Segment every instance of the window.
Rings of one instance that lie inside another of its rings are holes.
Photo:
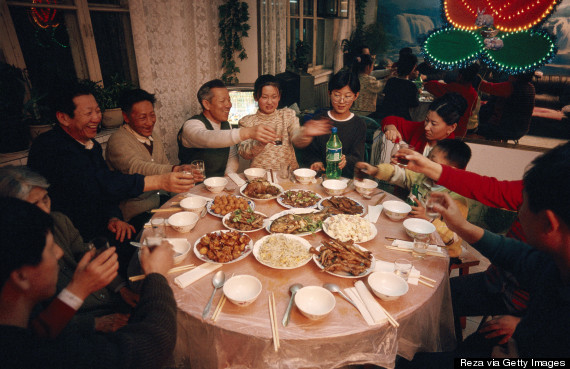
[[[113,77],[137,83],[137,74],[128,8],[128,2],[124,0],[36,0],[18,1],[0,0],[0,33],[3,39],[0,43],[0,60],[22,69],[27,69],[32,85],[41,92],[46,93],[56,80],[85,79],[107,82]]]

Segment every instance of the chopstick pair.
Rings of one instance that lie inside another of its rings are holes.
[[[172,274],[175,273],[189,270],[195,268],[194,264],[188,264],[190,265],[185,265],[177,267],[172,268],[168,270],[168,274]],[[147,276],[143,274],[144,275],[138,275],[129,277],[129,281],[134,282],[144,279]]]
[[[420,275],[418,282],[429,287],[434,288],[435,288],[435,286],[436,280]]]
[[[280,346],[279,339],[279,335],[277,322],[275,302],[274,295],[272,291],[268,296],[269,308],[271,327],[274,346],[275,353],[276,352],[277,352]]]
[[[227,299],[225,295],[226,294],[222,294],[222,297],[221,297],[211,318],[213,322],[216,322],[217,319]]]
[[[391,314],[380,304],[378,304],[383,311],[387,318],[390,324],[396,328],[400,327],[399,326],[399,324]]]
[[[174,211],[180,211],[183,209],[180,207],[172,207],[168,208],[161,208],[153,209],[152,208],[151,213],[165,212]]]
[[[408,252],[410,253],[414,250],[410,249],[402,248],[389,245],[385,245],[386,248],[389,249],[394,250]],[[426,254],[427,255],[441,257],[445,258],[447,256],[443,254],[438,252],[430,251],[428,250]]]

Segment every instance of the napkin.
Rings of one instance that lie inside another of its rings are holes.
[[[266,177],[269,182],[272,183],[273,183],[271,173],[272,172],[268,171],[266,173]]]
[[[344,289],[344,291],[348,296],[355,304],[358,309],[362,315],[364,319],[368,325],[375,325],[374,321],[373,321],[372,317],[366,308],[366,307],[358,294],[356,288],[352,287],[353,288],[348,288]]]
[[[358,294],[372,318],[375,324],[383,324],[388,320],[383,310],[362,281],[355,282],[355,287]]]
[[[277,171],[275,170],[273,171],[272,182],[275,184],[279,183],[278,182],[278,178]]]
[[[394,263],[389,262],[377,259],[376,260],[376,265],[374,271],[377,272],[387,272],[394,273]],[[407,283],[414,285],[418,285],[419,280],[421,272],[412,265],[412,269],[408,278]]]
[[[413,242],[400,240],[395,240],[392,242],[392,246],[398,247],[404,249],[412,249],[413,247]],[[445,255],[443,251],[442,252],[442,248],[436,245],[428,245],[428,252],[432,252],[437,253],[444,255]]]
[[[185,288],[199,279],[214,271],[222,266],[222,264],[205,263],[183,274],[178,276],[174,279],[174,283],[181,288]]]
[[[382,205],[368,205],[368,212],[365,218],[370,222],[372,223],[376,223],[382,211],[383,207]]]
[[[247,182],[241,178],[237,173],[229,173],[228,175],[229,177],[236,185],[241,187],[242,186]]]

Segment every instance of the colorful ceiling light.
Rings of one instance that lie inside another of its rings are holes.
[[[58,10],[51,8],[45,8],[31,7],[29,10],[29,14],[30,18],[35,25],[42,29],[55,28],[59,27],[59,22],[55,21]],[[33,0],[33,4],[57,4],[57,0]]]

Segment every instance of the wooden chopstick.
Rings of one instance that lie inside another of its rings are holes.
[[[274,294],[275,293],[271,292],[272,303],[273,307],[274,320],[276,337],[277,337],[277,347],[280,348],[280,342],[278,326],[277,322],[276,311],[276,307],[275,303]]]
[[[275,312],[274,299],[272,299],[273,294],[271,291],[271,293],[268,297],[269,309],[271,326],[274,348],[275,352],[277,352],[279,347],[279,343],[277,321]]]
[[[426,277],[422,275],[421,274],[419,278],[422,279],[423,279],[429,282],[433,283],[437,283],[437,281],[433,279]]]
[[[217,322],[216,321],[224,305],[227,298],[226,298],[225,294],[222,294],[222,296],[216,307],[216,308],[211,318],[213,322]]]
[[[399,326],[399,324],[391,314],[380,304],[378,304],[385,314],[390,324],[396,328],[400,327]]]
[[[177,267],[171,268],[168,272],[168,274],[171,274],[192,269],[195,267],[194,264],[188,264],[190,265],[185,265]],[[144,279],[147,276],[143,274],[144,275],[138,275],[129,277],[129,281],[134,282]]]
[[[384,194],[380,196],[378,200],[376,201],[375,205],[378,205],[383,201],[387,194],[385,192]]]
[[[420,279],[418,279],[418,282],[429,287],[433,288],[435,287],[434,285],[424,281]]]
[[[394,250],[407,252],[411,253],[413,251],[412,249],[408,249],[396,247],[394,246],[386,245],[384,246],[388,249]],[[426,255],[441,257],[445,258],[446,256],[444,254],[432,251],[427,251]]]
[[[172,207],[168,208],[163,208],[153,209],[152,208],[151,213],[165,212],[174,211],[180,211],[183,209],[180,207]]]

